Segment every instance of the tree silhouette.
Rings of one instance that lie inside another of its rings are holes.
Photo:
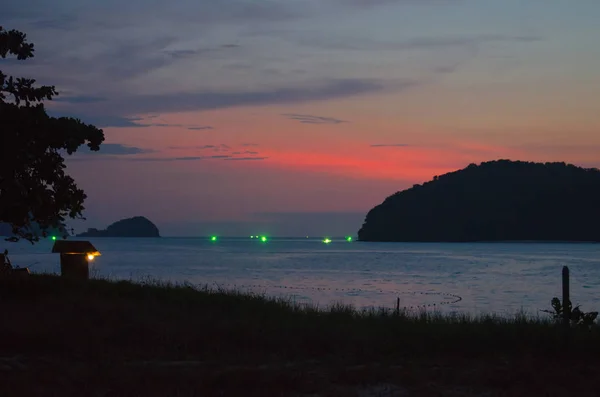
[[[9,77],[0,70],[0,220],[12,226],[13,237],[9,240],[25,239],[33,243],[39,240],[40,235],[46,237],[46,229],[63,227],[65,218],[82,218],[83,205],[86,195],[65,172],[63,153],[71,155],[84,143],[93,151],[97,151],[104,140],[104,135],[102,130],[73,118],[62,117],[58,118],[50,117],[46,112],[42,101],[51,99],[58,94],[54,86],[35,86],[35,79]],[[28,42],[25,34],[15,30],[7,31],[0,27],[0,55],[3,60],[8,56],[16,56],[17,60],[22,61],[34,56],[34,45]]]

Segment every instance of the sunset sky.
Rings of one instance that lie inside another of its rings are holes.
[[[68,160],[68,170],[88,195],[85,223],[74,224],[77,228],[104,227],[121,218],[142,214],[156,223],[164,236],[268,234],[275,235],[343,235],[356,233],[369,209],[394,192],[473,163],[503,158],[533,161],[564,161],[587,167],[600,167],[600,23],[600,0],[103,0],[6,0],[0,10],[2,27],[24,31],[36,47],[33,61],[0,60],[2,71],[55,85],[61,95],[47,107],[52,114],[74,116],[104,129],[106,140],[97,154],[84,150]]]

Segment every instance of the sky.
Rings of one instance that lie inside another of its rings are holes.
[[[600,103],[597,99],[600,83],[600,23],[600,2],[594,0],[286,0],[104,0],[6,0],[2,7],[2,27],[24,31],[36,48],[33,61],[0,60],[4,73],[36,78],[39,83],[55,85],[60,95],[46,105],[50,114],[77,117],[104,130],[106,140],[98,153],[84,149],[67,159],[68,171],[87,194],[85,222],[72,223],[78,232],[88,227],[102,228],[119,219],[142,214],[154,222],[165,236],[246,235],[262,233],[277,236],[353,235],[359,229],[368,210],[393,193],[474,163],[499,159],[531,161],[562,161],[586,167],[600,167]]]

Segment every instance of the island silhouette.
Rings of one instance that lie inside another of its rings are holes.
[[[146,218],[142,216],[136,216],[134,217],[120,220],[110,225],[105,230],[100,230],[93,228],[88,229],[88,231],[78,234],[77,237],[160,237],[159,230],[156,225]]]
[[[471,242],[494,241],[529,241],[600,242],[600,171],[594,168],[588,169],[562,162],[544,163],[504,160],[496,160],[471,165],[463,169],[435,177],[430,181],[393,194],[369,211],[358,233],[359,241],[400,242]]]

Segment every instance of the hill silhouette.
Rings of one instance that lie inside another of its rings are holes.
[[[151,221],[144,217],[140,216],[120,220],[110,225],[104,230],[100,230],[93,228],[88,229],[88,231],[77,235],[77,237],[161,237],[158,228]]]
[[[586,169],[563,163],[539,163],[504,160],[497,160],[479,164],[472,164],[463,169],[436,177],[431,181],[394,194],[369,211],[357,237],[362,241],[451,242],[499,241],[600,241],[600,171],[596,169]]]

